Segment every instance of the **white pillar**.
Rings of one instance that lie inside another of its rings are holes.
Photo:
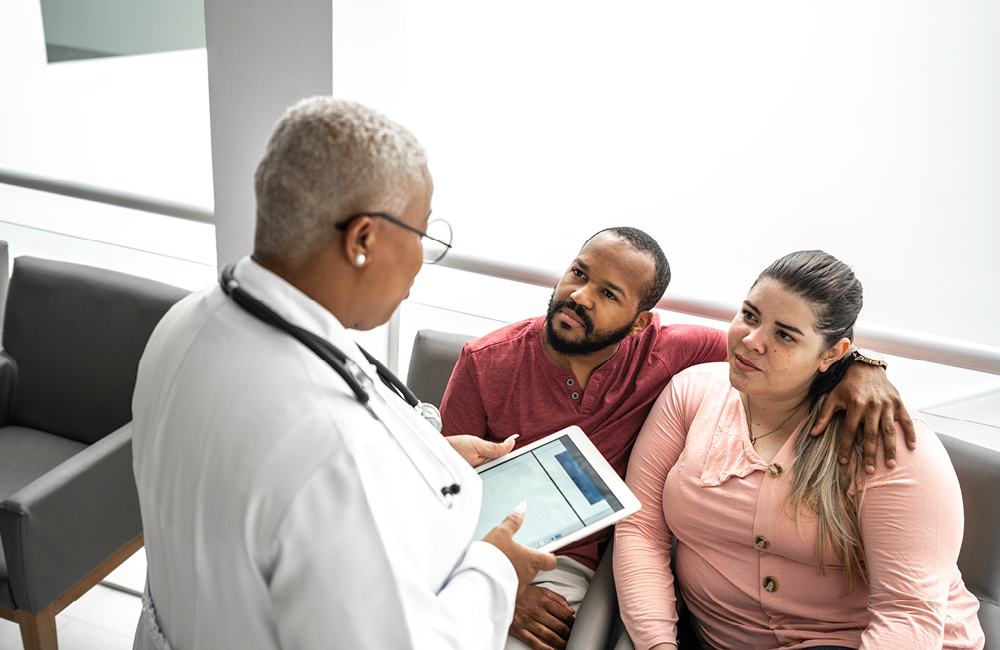
[[[332,94],[332,0],[204,0],[208,63],[218,268],[238,259],[251,251],[255,216],[253,175],[274,124],[288,106],[307,96]]]

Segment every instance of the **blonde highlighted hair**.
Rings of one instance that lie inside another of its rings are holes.
[[[821,435],[808,435],[830,390],[840,381],[851,361],[846,355],[814,380],[809,392],[810,412],[796,440],[791,470],[792,482],[784,504],[792,512],[800,529],[803,510],[808,508],[817,518],[816,563],[818,575],[824,575],[824,547],[830,545],[845,568],[845,593],[851,592],[859,580],[867,582],[863,542],[857,512],[863,498],[867,480],[862,461],[862,439],[855,439],[854,460],[845,467],[839,463],[839,446],[844,417],[839,411]],[[761,273],[755,284],[763,279],[775,280],[812,305],[816,315],[815,330],[824,338],[824,352],[844,337],[853,342],[855,324],[863,303],[863,289],[850,267],[824,251],[811,250],[792,253],[777,260]],[[857,491],[857,507],[847,495],[852,487]]]

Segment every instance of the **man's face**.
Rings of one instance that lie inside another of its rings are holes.
[[[636,251],[630,244],[610,233],[601,233],[587,243],[556,286],[551,297],[546,318],[546,342],[558,353],[569,356],[577,356],[595,353],[618,343],[625,338],[642,330],[635,327],[640,302],[648,287],[652,285],[655,271],[653,258],[648,254]]]

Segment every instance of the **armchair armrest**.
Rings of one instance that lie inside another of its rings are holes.
[[[620,628],[618,615],[619,609],[613,571],[613,561],[614,541],[612,536],[578,611],[567,646],[566,650],[605,650],[613,631]]]
[[[0,533],[13,599],[18,609],[37,614],[97,568],[121,548],[141,534],[142,530],[138,498],[132,470],[131,423],[128,423],[29,484],[0,504]]]
[[[5,352],[0,349],[0,427],[7,426],[11,423],[11,409],[15,386],[16,378],[16,362]]]

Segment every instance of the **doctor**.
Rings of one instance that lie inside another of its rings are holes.
[[[511,542],[524,514],[516,511],[481,542],[470,541],[480,510],[481,484],[470,464],[508,452],[514,441],[491,447],[467,438],[451,445],[394,389],[386,385],[344,328],[367,330],[385,322],[408,293],[422,262],[439,260],[450,244],[450,227],[432,241],[435,224],[430,222],[432,183],[423,149],[409,132],[364,106],[317,96],[290,108],[278,123],[256,172],[257,219],[253,254],[224,274],[224,284],[196,292],[173,307],[153,332],[141,361],[134,396],[134,468],[140,499],[148,562],[148,585],[134,646],[141,649],[502,648],[511,622],[516,592],[541,570],[555,568],[555,558]]]

